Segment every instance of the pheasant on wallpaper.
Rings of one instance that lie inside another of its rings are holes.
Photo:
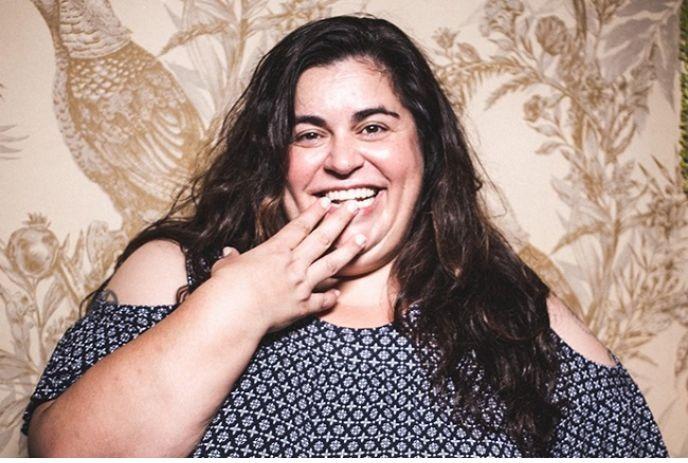
[[[108,0],[32,0],[47,23],[53,40],[56,62],[54,85],[54,106],[59,126],[68,147],[79,167],[89,179],[97,183],[112,200],[116,209],[122,216],[124,233],[130,238],[144,225],[159,217],[168,207],[174,194],[188,179],[205,130],[198,114],[170,72],[152,55],[130,39],[130,33],[116,17]]]

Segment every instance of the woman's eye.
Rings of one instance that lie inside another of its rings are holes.
[[[388,130],[384,127],[378,124],[369,124],[365,126],[364,126],[362,130],[363,133],[369,135],[374,135],[382,133]]]
[[[316,132],[306,132],[299,134],[295,137],[295,141],[298,142],[310,142],[318,140],[320,138],[320,134]]]

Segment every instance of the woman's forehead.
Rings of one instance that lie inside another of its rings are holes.
[[[300,77],[297,83],[294,105],[296,114],[315,110],[326,111],[359,111],[365,107],[390,106],[397,107],[401,103],[398,98],[387,73],[370,60],[366,60],[350,58],[332,63],[328,65],[312,67],[306,70]]]

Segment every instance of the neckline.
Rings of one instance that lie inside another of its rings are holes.
[[[322,327],[328,330],[337,332],[358,333],[364,334],[366,333],[387,331],[393,329],[393,323],[391,322],[382,325],[370,327],[362,327],[362,328],[337,325],[327,321],[323,320],[318,317],[314,315],[313,318],[313,323]]]
[[[359,333],[363,334],[368,333],[373,333],[389,331],[396,331],[393,321],[385,324],[377,326],[360,328],[337,325],[328,321],[320,319],[316,314],[312,316],[314,326],[315,324],[327,330],[335,332],[354,333]],[[412,322],[418,317],[418,313],[420,309],[416,303],[410,305],[407,312],[402,319],[402,323]]]

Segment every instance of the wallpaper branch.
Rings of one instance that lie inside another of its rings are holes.
[[[390,0],[168,0],[146,5],[128,0],[36,0],[0,5],[0,42],[10,45],[13,59],[0,62],[0,162],[5,210],[11,212],[0,228],[0,448],[3,456],[25,455],[27,442],[18,434],[21,413],[57,340],[78,317],[82,299],[109,275],[117,255],[135,232],[165,211],[192,174],[206,164],[203,147],[211,143],[226,111],[240,93],[259,57],[281,36],[304,22],[337,14],[367,12],[395,21],[422,43],[458,114],[476,121],[479,138],[492,143],[505,136],[514,148],[505,153],[479,146],[475,155],[487,158],[486,174],[521,167],[528,173],[524,182],[487,182],[485,200],[507,237],[520,254],[629,368],[647,396],[672,455],[688,456],[688,440],[681,425],[688,416],[688,208],[685,182],[686,54],[686,7],[678,0],[570,0],[473,0],[460,3],[442,0],[400,8]],[[50,176],[43,185],[23,180],[43,166],[56,171],[73,170],[84,189],[93,184],[112,213],[88,212],[77,225],[63,226],[73,214],[70,197],[58,198],[61,208],[50,207],[47,196],[29,194],[45,185],[60,186],[59,178]],[[39,52],[52,57],[53,67],[32,76],[52,98],[32,99],[25,83],[30,58]],[[538,178],[552,199],[549,220],[524,220],[534,205],[528,189]],[[503,135],[482,120],[508,121],[514,132]],[[53,108],[52,118],[38,119],[39,104]],[[11,35],[20,19],[28,33]],[[49,145],[50,156],[37,157],[39,147]],[[135,21],[143,13],[150,21]]]

